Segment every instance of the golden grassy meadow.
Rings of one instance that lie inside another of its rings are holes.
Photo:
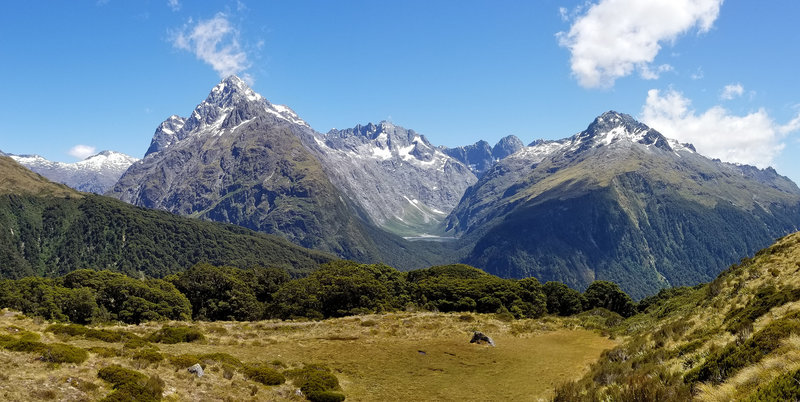
[[[154,345],[164,357],[187,354],[227,353],[246,363],[264,363],[281,370],[301,367],[305,364],[323,364],[329,367],[339,380],[343,392],[350,401],[418,400],[547,400],[555,386],[567,380],[579,378],[604,350],[615,346],[616,342],[594,331],[580,328],[575,320],[548,317],[537,320],[501,321],[491,314],[393,313],[304,322],[263,321],[259,322],[165,323],[101,327],[110,330],[120,330],[146,336],[167,324],[189,325],[200,330],[206,338],[200,342]],[[291,380],[279,386],[266,386],[247,379],[240,373],[227,369],[224,363],[208,361],[203,378],[198,378],[183,368],[176,368],[167,359],[152,363],[131,358],[134,351],[126,351],[121,343],[112,343],[44,331],[50,323],[29,318],[15,312],[5,311],[0,318],[0,333],[12,335],[26,331],[38,334],[43,343],[64,343],[82,348],[103,347],[119,350],[120,356],[105,357],[91,352],[87,361],[79,364],[41,362],[37,354],[0,350],[0,400],[43,400],[88,401],[102,399],[112,391],[111,386],[96,376],[99,369],[115,364],[136,370],[148,376],[156,375],[164,381],[163,398],[168,401],[304,400]],[[473,330],[480,330],[495,339],[496,347],[469,343]]]

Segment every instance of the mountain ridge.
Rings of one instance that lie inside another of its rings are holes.
[[[67,163],[50,161],[38,155],[8,155],[19,163],[51,180],[65,184],[79,191],[101,194],[105,193],[110,187],[114,185],[127,168],[140,159],[115,151],[105,150],[77,162]]]

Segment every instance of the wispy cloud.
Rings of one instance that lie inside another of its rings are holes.
[[[800,113],[790,122],[782,125],[775,122],[764,109],[740,116],[734,114],[720,106],[715,106],[701,113],[691,108],[691,100],[675,90],[669,90],[662,94],[659,90],[651,89],[648,94],[641,116],[642,121],[667,136],[685,142],[692,143],[701,154],[727,161],[754,165],[762,168],[770,166],[784,148],[784,141],[786,135],[800,130]]]
[[[92,146],[79,144],[74,146],[67,151],[69,155],[82,160],[90,156],[95,154],[96,148]]]
[[[201,20],[196,23],[190,20],[182,29],[173,34],[172,44],[176,48],[192,52],[199,59],[207,63],[223,78],[233,74],[240,74],[251,66],[248,57],[238,42],[239,31],[230,21],[225,13],[218,13],[213,18],[206,20]]]
[[[741,96],[744,94],[744,87],[739,83],[734,84],[730,84],[725,86],[722,91],[720,95],[720,99],[725,100],[732,100]]]
[[[179,11],[181,8],[181,4],[179,0],[167,0],[167,4],[170,9],[175,12]]]
[[[581,86],[588,88],[605,88],[613,86],[616,79],[627,76],[636,71],[645,79],[656,79],[659,74],[672,69],[669,65],[651,66],[664,42],[674,42],[678,36],[696,28],[700,34],[710,30],[719,13],[722,0],[601,0],[596,4],[592,5],[586,12],[575,19],[568,32],[560,32],[556,35],[560,46],[567,48],[571,53],[571,70]],[[560,9],[561,18],[568,18],[570,14],[567,10]]]

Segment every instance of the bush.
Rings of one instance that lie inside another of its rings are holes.
[[[124,333],[117,331],[113,331],[102,329],[88,329],[84,335],[88,339],[96,339],[105,342],[112,343],[121,342],[124,338]]]
[[[17,339],[13,339],[3,345],[5,349],[18,352],[41,352],[45,350],[46,344],[36,341]]]
[[[307,399],[314,402],[340,402],[345,400],[345,395],[341,393],[337,392],[329,391],[318,391],[307,395]]]
[[[243,363],[238,359],[230,354],[218,352],[218,353],[203,354],[199,358],[204,361],[211,361],[215,362],[229,365],[237,367],[242,367]]]
[[[96,354],[99,356],[107,358],[110,357],[116,357],[121,355],[121,350],[105,347],[93,347],[88,349],[88,352]]]
[[[176,369],[185,369],[190,367],[196,364],[201,362],[201,358],[196,355],[192,354],[181,354],[183,355],[171,356],[166,357],[171,365],[172,364]],[[201,366],[205,367],[201,363]]]
[[[88,352],[81,348],[65,344],[56,343],[48,345],[43,350],[41,359],[46,362],[57,363],[74,363],[78,364],[88,360]]]
[[[741,345],[737,345],[735,341],[719,351],[710,355],[703,364],[686,373],[684,380],[687,384],[710,381],[715,384],[722,382],[737,372],[741,368],[759,361],[765,356],[781,346],[781,340],[792,334],[800,333],[800,324],[798,320],[800,313],[795,313],[779,320],[774,321],[755,334]]]
[[[629,317],[635,313],[635,305],[630,297],[620,289],[616,283],[605,281],[594,281],[587,289],[584,293],[586,304],[582,307],[586,310],[597,308],[604,308],[617,313],[625,317]]]
[[[76,324],[52,324],[45,329],[45,331],[54,333],[55,334],[64,334],[72,336],[82,336],[87,332],[87,328],[85,326]]]
[[[147,376],[137,371],[125,368],[118,365],[111,366],[105,367],[98,371],[98,377],[112,384],[116,388],[124,384],[131,383],[142,383],[147,381]]]
[[[300,388],[304,395],[308,397],[313,394],[328,391],[338,391],[341,389],[337,377],[331,373],[329,368],[321,365],[306,365],[301,369],[287,370],[286,375],[292,378],[294,385]]]
[[[128,349],[136,349],[144,347],[151,347],[151,344],[145,340],[139,337],[131,337],[124,343],[123,348]]]
[[[114,365],[103,368],[98,371],[98,377],[112,384],[114,391],[102,400],[105,401],[124,401],[128,402],[132,401],[141,402],[159,401],[163,392],[163,388],[165,384],[157,375],[149,378],[140,372]]]
[[[786,373],[776,378],[769,383],[758,388],[747,400],[748,402],[769,401],[787,401],[798,400],[800,397],[800,370],[797,370],[792,373]]]
[[[249,379],[267,385],[278,385],[283,384],[286,380],[283,374],[282,374],[276,370],[269,367],[257,366],[245,366],[242,371],[245,376]]]
[[[147,340],[151,342],[170,344],[189,342],[201,341],[205,339],[202,333],[198,330],[194,328],[183,326],[177,326],[175,327],[164,327],[149,336]]]
[[[134,353],[131,357],[134,361],[135,360],[145,361],[149,363],[156,363],[162,361],[164,358],[162,354],[157,351],[159,350],[147,348],[149,349],[141,349]]]

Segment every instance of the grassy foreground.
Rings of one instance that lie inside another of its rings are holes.
[[[282,385],[266,386],[251,380],[225,362],[207,360],[204,377],[198,378],[170,362],[170,357],[186,354],[226,353],[247,364],[265,364],[279,371],[300,368],[307,364],[323,364],[333,371],[347,400],[526,400],[549,399],[558,384],[580,377],[604,350],[615,346],[616,342],[591,331],[579,328],[576,320],[549,318],[534,320],[500,321],[493,315],[425,313],[400,313],[360,316],[312,322],[259,321],[255,322],[168,323],[172,325],[188,325],[202,332],[204,340],[173,344],[154,343],[146,348],[157,349],[163,360],[134,358],[139,349],[129,349],[121,342],[104,342],[91,337],[56,334],[46,331],[49,323],[28,318],[16,312],[4,311],[0,318],[0,335],[36,337],[45,344],[62,343],[86,349],[101,347],[115,351],[117,355],[92,351],[83,363],[48,363],[40,360],[41,353],[0,350],[0,400],[100,400],[112,392],[112,386],[96,376],[99,370],[114,364],[163,380],[163,399],[177,401],[304,400],[290,376]],[[165,323],[148,323],[136,326],[110,326],[101,329],[131,333],[145,338],[163,327]],[[473,330],[480,330],[494,338],[496,347],[468,343]]]

